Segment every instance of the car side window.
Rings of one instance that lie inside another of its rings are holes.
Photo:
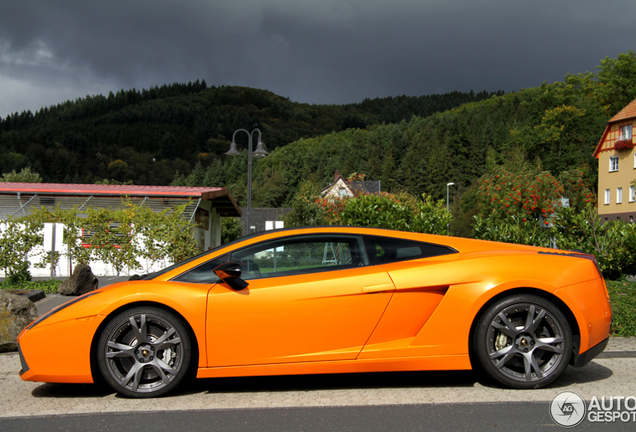
[[[338,270],[353,267],[367,265],[368,261],[364,252],[361,239],[357,236],[337,235],[304,235],[285,239],[275,240],[248,247],[232,253],[230,260],[240,262],[243,268],[242,278],[246,280],[271,277],[275,277]]]
[[[214,269],[220,265],[229,261],[230,254],[228,253],[206,262],[172,279],[174,281],[191,283],[212,284],[220,282],[218,276],[214,273]]]
[[[449,254],[458,252],[452,248],[445,246],[422,242],[392,238],[375,236],[364,236],[364,241],[368,258],[371,265],[414,259],[424,258]]]

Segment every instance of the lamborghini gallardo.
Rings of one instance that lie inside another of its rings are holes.
[[[104,381],[119,393],[131,397],[153,397],[168,393],[190,376],[201,378],[304,374],[475,369],[496,385],[521,389],[545,387],[558,378],[569,365],[583,366],[606,348],[612,318],[607,289],[594,256],[580,252],[370,228],[340,227],[312,227],[269,231],[242,238],[162,270],[105,287],[76,298],[41,316],[18,336],[22,380],[45,382],[78,383]]]

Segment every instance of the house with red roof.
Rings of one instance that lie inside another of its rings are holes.
[[[620,220],[633,223],[636,215],[636,190],[631,183],[636,177],[636,153],[634,149],[633,131],[636,123],[636,100],[634,100],[608,121],[607,126],[593,155],[598,159],[598,213],[603,221]]]
[[[124,202],[145,206],[157,212],[180,205],[187,204],[183,217],[195,223],[196,227],[192,233],[201,250],[206,250],[221,245],[221,216],[241,217],[241,210],[227,189],[219,187],[189,187],[126,185],[57,184],[35,183],[10,183],[0,182],[0,221],[11,216],[16,217],[28,215],[33,209],[58,206],[62,209],[69,209],[75,207],[80,210],[90,207],[115,209],[124,207]],[[61,224],[45,224],[44,241],[43,248],[48,251],[64,252]],[[73,264],[65,257],[60,259],[59,268],[38,270],[31,266],[32,276],[48,276],[53,273],[57,276],[69,276]],[[113,275],[113,270],[103,263],[91,263],[91,267],[95,275]],[[146,269],[154,271],[171,264],[167,259],[156,268]]]
[[[371,194],[378,194],[381,188],[381,184],[380,180],[374,181],[352,180],[345,180],[340,173],[336,171],[335,174],[333,183],[326,187],[320,192],[322,197],[343,198],[350,198],[354,196],[356,191],[359,192]]]

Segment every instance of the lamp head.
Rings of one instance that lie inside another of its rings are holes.
[[[237,149],[237,145],[235,141],[232,141],[231,146],[229,151],[225,153],[226,155],[235,156],[236,156],[240,155],[240,153]]]
[[[269,154],[267,151],[263,142],[259,140],[258,144],[257,142],[257,147],[253,154],[255,157],[260,158],[267,156]]]

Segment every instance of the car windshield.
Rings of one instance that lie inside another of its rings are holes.
[[[256,233],[246,236],[244,236],[232,241],[221,245],[209,250],[203,252],[199,254],[165,268],[156,272],[151,273],[139,276],[135,280],[151,280],[171,271],[183,265],[188,263],[226,247],[253,237],[257,237],[265,234],[268,232],[259,232],[261,233]]]

